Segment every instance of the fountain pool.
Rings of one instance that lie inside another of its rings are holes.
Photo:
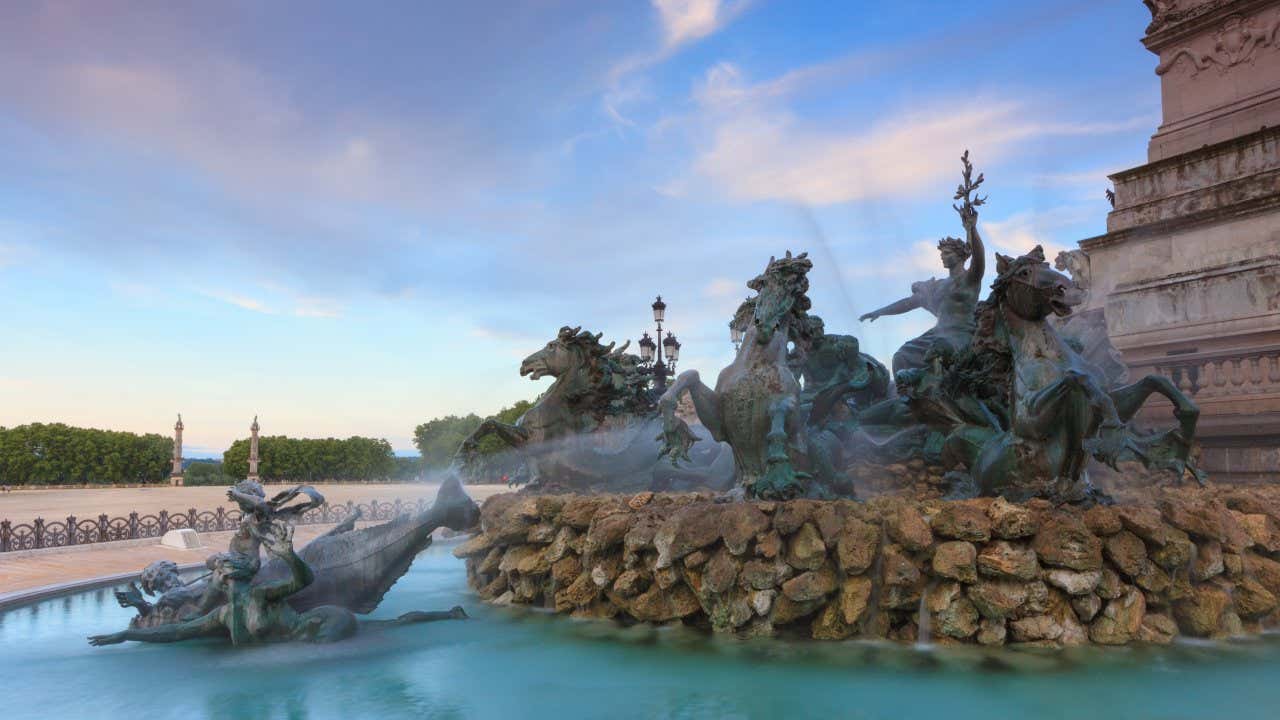
[[[573,620],[540,612],[484,606],[467,587],[463,564],[441,544],[426,550],[372,617],[389,618],[411,609],[443,609],[461,603],[474,619],[365,631],[351,641],[332,645],[294,644],[233,649],[217,642],[90,648],[84,636],[125,627],[132,612],[117,606],[108,588],[57,598],[0,614],[0,705],[6,719],[63,717],[166,718],[577,718],[984,718],[1025,717],[1152,718],[1275,717],[1280,703],[1280,637],[1269,636],[1233,643],[1179,643],[1169,647],[1031,651],[1008,648],[991,653],[978,648],[911,648],[862,642],[828,643],[728,639],[681,628],[622,627],[609,623]]]

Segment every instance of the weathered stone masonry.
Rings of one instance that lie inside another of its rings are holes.
[[[482,532],[455,549],[465,559],[469,581],[485,601],[541,606],[578,616],[656,623],[681,622],[718,631],[762,635],[795,631],[820,640],[870,637],[915,641],[925,625],[935,643],[1030,643],[1055,646],[1171,641],[1175,636],[1216,637],[1255,633],[1280,621],[1280,491],[1163,490],[1146,505],[1053,509],[1046,503],[1011,504],[1001,499],[912,502],[893,497],[868,501],[715,502],[705,495],[567,496],[508,494],[489,498],[482,510]]]

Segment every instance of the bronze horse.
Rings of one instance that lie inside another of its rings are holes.
[[[554,339],[522,361],[519,374],[536,380],[549,375],[556,380],[524,415],[511,425],[489,419],[462,443],[453,469],[463,468],[474,458],[480,439],[494,434],[517,452],[523,463],[523,480],[535,487],[557,485],[576,490],[626,490],[689,487],[725,489],[731,481],[732,468],[728,453],[718,445],[708,444],[690,468],[682,469],[666,466],[657,459],[658,422],[648,384],[649,375],[639,370],[640,358],[624,352],[629,343],[618,349],[600,343],[601,334],[593,334],[578,327],[562,327]]]
[[[972,434],[953,433],[951,447],[965,457],[978,492],[1018,497],[1041,496],[1066,501],[1086,500],[1093,494],[1084,471],[1090,455],[1114,467],[1121,459],[1132,459],[1201,480],[1203,475],[1187,460],[1198,417],[1198,408],[1166,378],[1151,374],[1132,384],[1107,391],[1104,379],[1045,321],[1050,315],[1065,316],[1071,312],[1068,294],[1072,281],[1049,267],[1039,246],[1016,260],[997,253],[997,275],[990,298],[978,307],[977,349],[1003,355],[1007,376],[992,379],[1008,388],[1008,427],[994,433],[984,442],[972,443]],[[1159,434],[1141,434],[1128,424],[1152,393],[1171,400],[1179,427]]]
[[[789,251],[783,259],[771,258],[764,272],[747,284],[758,293],[751,308],[751,320],[734,361],[720,373],[714,390],[706,386],[695,369],[681,373],[658,402],[664,420],[662,453],[674,462],[685,457],[695,440],[686,423],[675,415],[675,407],[682,394],[689,391],[698,417],[715,440],[727,442],[733,451],[738,483],[749,496],[765,498],[791,498],[803,493],[808,479],[805,424],[800,411],[799,398],[801,387],[788,362],[788,345],[793,325],[802,321],[809,306],[807,272],[813,265],[804,252],[794,258]]]

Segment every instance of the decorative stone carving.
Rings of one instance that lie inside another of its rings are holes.
[[[1209,52],[1198,51],[1189,46],[1181,47],[1156,67],[1156,74],[1163,75],[1178,65],[1179,61],[1186,59],[1192,76],[1215,65],[1219,72],[1225,74],[1230,68],[1242,63],[1251,62],[1256,51],[1260,48],[1276,46],[1277,36],[1280,31],[1280,17],[1264,21],[1259,18],[1246,19],[1238,14],[1227,17],[1213,34],[1214,44]]]

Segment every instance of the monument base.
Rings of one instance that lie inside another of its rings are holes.
[[[575,616],[655,623],[677,622],[742,635],[798,634],[815,639],[881,638],[939,643],[1028,644],[1056,647],[1089,644],[1168,643],[1180,635],[1213,638],[1255,634],[1280,622],[1280,489],[1180,489],[1155,490],[1112,507],[1055,508],[1040,500],[1018,505],[999,499],[918,502],[894,496],[865,501],[716,502],[708,495],[564,496],[509,494],[489,498],[482,509],[483,532],[454,550],[465,559],[469,582],[482,598],[494,603],[532,605]]]

